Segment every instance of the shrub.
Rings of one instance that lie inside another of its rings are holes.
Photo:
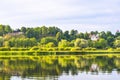
[[[54,51],[54,49],[52,48],[47,48],[47,51]]]
[[[35,46],[31,48],[30,51],[37,50],[41,49],[40,48],[36,46]]]
[[[96,50],[96,48],[91,48],[91,50]]]
[[[76,48],[71,48],[71,51],[78,51],[83,50],[79,47],[74,47]]]
[[[70,47],[66,47],[65,49],[64,47],[64,50],[69,51],[72,49]]]
[[[59,51],[64,51],[65,50],[62,46],[61,48],[60,46]]]
[[[111,48],[106,49],[109,51],[113,51],[115,49]]]
[[[28,51],[30,49],[26,48],[19,48],[13,47],[9,49],[12,51]]]
[[[8,47],[0,47],[0,51],[10,51],[10,48]]]
[[[92,48],[91,47],[87,47],[87,48],[84,49],[86,50],[91,50]]]
[[[117,51],[120,51],[120,48],[116,48]]]
[[[11,51],[18,51],[18,48],[13,47],[12,49],[11,47]]]

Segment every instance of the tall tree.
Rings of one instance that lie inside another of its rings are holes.
[[[106,34],[103,30],[101,33],[100,31],[100,36],[99,34],[100,38],[104,38],[105,40],[107,38]]]
[[[76,39],[78,32],[77,30],[72,29],[70,32],[70,40],[72,40]]]
[[[5,25],[5,32],[7,33],[11,33],[12,31],[11,27],[9,25]]]
[[[21,31],[24,33],[26,33],[26,27],[21,27]]]
[[[62,33],[60,32],[59,31],[56,35],[57,42],[58,40],[59,42],[62,38]]]
[[[63,34],[64,39],[69,41],[70,39],[69,31],[65,31]]]
[[[118,30],[115,34],[115,38],[116,37],[120,36],[120,32]]]

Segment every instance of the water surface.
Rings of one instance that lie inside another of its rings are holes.
[[[1,57],[0,60],[0,80],[120,80],[120,56],[117,55],[113,56],[106,56],[108,55],[102,56],[89,56],[83,55],[81,56],[77,55],[59,56],[61,55],[57,56],[53,55],[55,56],[41,56],[19,57]],[[92,66],[95,67],[96,69],[92,69]],[[96,67],[97,65],[97,68]]]

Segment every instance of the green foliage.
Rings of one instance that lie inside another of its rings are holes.
[[[58,45],[58,47],[69,47],[70,42],[66,40],[61,40]]]
[[[102,38],[97,41],[93,42],[93,46],[96,48],[101,49],[105,49],[107,46],[107,41],[104,39]]]
[[[114,37],[109,36],[108,38],[107,36],[107,42],[109,46],[113,47]]]
[[[4,42],[4,41],[3,37],[0,37],[0,47],[2,47]]]
[[[120,47],[120,40],[115,40],[114,45],[116,47]]]
[[[120,40],[120,36],[119,36],[115,38],[118,40]]]
[[[77,47],[86,48],[88,45],[88,41],[84,39],[78,39],[80,38],[76,39],[75,44],[74,42],[75,47]]]
[[[65,49],[66,48],[62,47],[57,48],[60,50],[58,51],[65,51]]]
[[[56,46],[57,45],[57,41],[56,38],[52,37],[45,37],[41,39],[40,43],[43,45],[45,45],[49,43],[49,42],[53,42]]]
[[[120,48],[116,48],[117,51],[120,51]]]
[[[111,48],[108,48],[108,51],[113,51],[115,49]]]
[[[30,48],[38,45],[38,43],[40,47],[48,47],[46,48],[55,47],[60,47],[64,48],[71,47],[78,47],[88,49],[88,47],[99,49],[116,48],[120,47],[120,41],[119,43],[120,37],[120,32],[118,31],[114,34],[113,35],[110,31],[104,32],[105,31],[100,32],[96,31],[92,31],[89,33],[87,32],[83,33],[73,29],[70,31],[63,31],[57,27],[53,27],[55,26],[48,27],[44,26],[31,28],[21,27],[21,29],[12,30],[10,26],[8,25],[2,25],[1,23],[0,28],[0,47],[9,47]],[[96,41],[94,41],[90,40],[90,36],[92,36],[93,35],[98,35],[99,39]],[[23,34],[19,34],[19,32],[21,33]],[[47,49],[42,49],[45,50]],[[69,50],[68,48],[67,50]]]
[[[23,33],[26,33],[26,27],[22,27],[21,30]]]
[[[12,51],[28,51],[30,49],[26,48],[19,48],[13,47],[9,49]]]
[[[100,32],[100,36],[99,34],[100,38],[106,39],[107,37],[105,32],[104,31]]]
[[[13,38],[9,40],[8,45],[8,46],[13,47],[32,47],[37,45],[37,42],[35,38],[19,38],[21,39],[17,38]]]
[[[62,33],[60,32],[59,31],[56,35],[57,42],[58,40],[59,42],[62,38]]]
[[[71,51],[81,51],[83,49],[79,47],[74,47],[76,48],[71,48]]]
[[[55,44],[52,42],[50,42],[46,44],[46,47],[55,47]]]
[[[115,35],[115,37],[119,37],[120,36],[120,32],[118,30]]]
[[[2,36],[7,33],[11,33],[12,31],[11,27],[8,25],[2,25],[1,23],[0,28],[0,36]]]
[[[40,50],[40,47],[36,46],[33,47],[29,50],[32,51]]]
[[[68,42],[70,39],[69,31],[65,31],[63,34],[63,39],[67,40]]]
[[[70,40],[72,40],[76,39],[78,32],[77,30],[71,30],[70,35]]]
[[[8,47],[0,47],[0,51],[10,51],[10,48]]]

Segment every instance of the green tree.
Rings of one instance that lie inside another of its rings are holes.
[[[57,42],[58,40],[59,42],[62,38],[62,33],[60,32],[59,31],[56,35]]]
[[[4,41],[3,37],[0,37],[0,47],[2,47],[4,42]]]
[[[9,25],[5,25],[5,33],[11,33],[12,31],[11,27]]]
[[[70,40],[72,40],[76,39],[78,32],[77,30],[71,30],[70,33]]]
[[[89,33],[85,32],[87,33],[84,33],[84,39],[89,39]]]
[[[110,36],[108,37],[107,38],[107,42],[110,47],[113,47],[114,37]]]
[[[93,47],[100,49],[105,49],[107,46],[107,40],[106,40],[102,38],[101,38],[97,41],[93,42]]]
[[[45,36],[48,34],[48,28],[44,26],[40,28],[42,29],[42,35]]]
[[[65,31],[63,34],[64,39],[69,41],[70,39],[69,31]]]
[[[104,38],[105,40],[107,38],[106,34],[103,30],[101,33],[100,31],[100,36],[99,34],[100,38]]]
[[[118,30],[115,34],[115,38],[116,37],[120,36],[120,32]]]
[[[2,35],[5,34],[5,26],[1,24],[0,27],[0,36],[4,36]]]
[[[58,43],[58,47],[69,47],[69,44],[70,42],[66,40],[62,40]]]
[[[115,48],[116,47],[120,47],[120,40],[118,40],[116,39],[114,43]]]
[[[55,47],[55,44],[52,42],[50,42],[46,44],[46,47]]]
[[[40,42],[42,45],[46,45],[47,43],[52,42],[56,45],[57,45],[57,42],[55,38],[53,37],[46,37],[42,38]]]
[[[85,39],[84,38],[84,34],[83,33],[79,33],[78,35],[77,33],[77,38]]]
[[[33,35],[35,34],[33,28],[31,28],[27,30],[26,35],[28,38],[32,38],[36,36]]]
[[[26,33],[26,27],[21,27],[21,31],[24,33]]]
[[[76,39],[74,43],[75,47],[79,47],[84,48],[88,47],[88,41],[84,39],[78,39],[80,38]]]
[[[4,44],[5,47],[10,47],[9,41],[5,41]]]
[[[113,37],[113,34],[109,31],[107,31],[106,34],[107,37]]]

